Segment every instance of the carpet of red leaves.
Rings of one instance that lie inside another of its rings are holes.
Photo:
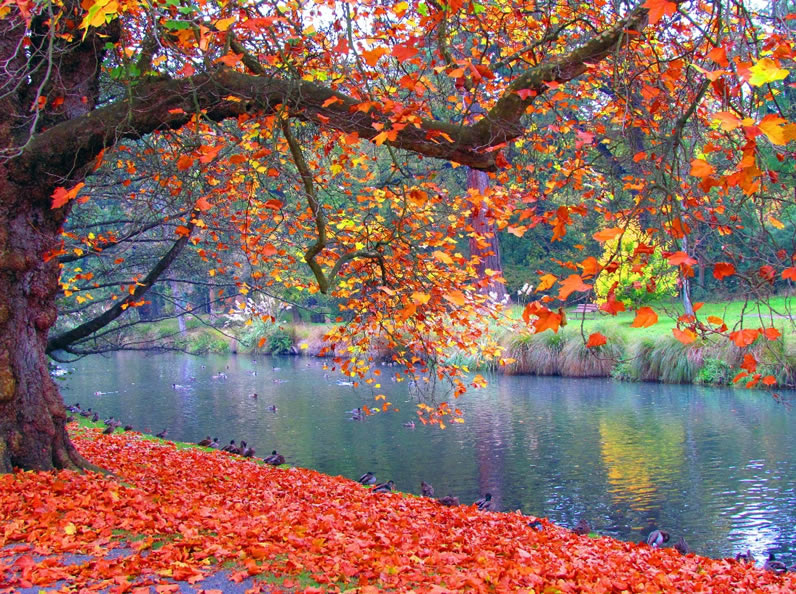
[[[307,591],[357,591],[638,592],[796,592],[796,573],[782,577],[730,560],[718,560],[604,538],[583,537],[544,521],[544,529],[538,532],[527,525],[531,518],[518,513],[479,513],[472,505],[448,509],[431,500],[398,494],[376,494],[347,479],[296,468],[271,468],[239,457],[196,449],[177,449],[173,443],[148,440],[137,434],[102,435],[97,429],[74,429],[75,445],[92,462],[113,472],[115,476],[67,472],[49,473],[22,472],[0,477],[0,587],[49,586],[63,579],[71,592],[84,588],[126,592],[159,583],[158,591],[172,591],[174,579],[196,584],[223,565],[232,566],[233,580],[259,575],[284,576],[285,581],[263,584],[264,590],[304,589],[309,576],[315,585]],[[63,554],[90,554],[91,561],[66,566],[58,561]],[[121,546],[134,551],[116,558],[107,558],[108,551]],[[9,546],[24,542],[32,546],[23,556]]]

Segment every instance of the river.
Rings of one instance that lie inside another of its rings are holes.
[[[419,424],[412,430],[403,424],[417,416],[406,384],[390,381],[394,368],[382,367],[380,390],[399,411],[376,414],[359,423],[344,412],[363,405],[375,406],[372,388],[337,384],[343,377],[324,369],[324,361],[314,359],[168,354],[117,353],[106,357],[94,356],[73,363],[61,386],[65,401],[98,411],[102,418],[112,416],[152,434],[168,428],[168,439],[195,442],[211,434],[223,442],[246,440],[261,456],[278,448],[290,464],[353,478],[371,470],[381,480],[393,479],[400,490],[419,493],[421,479],[433,484],[437,495],[455,494],[466,504],[491,491],[500,510],[521,510],[569,527],[585,517],[597,532],[626,540],[642,540],[653,527],[684,537],[694,551],[712,557],[732,556],[749,548],[760,560],[769,550],[790,564],[796,560],[796,412],[765,392],[645,383],[639,384],[552,377],[489,377],[489,387],[463,395],[456,403],[464,412],[466,423],[449,425],[445,430]]]

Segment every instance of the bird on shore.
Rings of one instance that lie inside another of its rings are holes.
[[[108,424],[102,433],[106,435],[113,433],[113,432],[116,427],[116,426],[112,424]]]
[[[736,554],[735,559],[736,561],[746,563],[754,563],[754,558],[749,548],[747,551]]]
[[[95,423],[99,421],[99,414],[96,412],[94,412],[94,413],[91,420]]]
[[[664,543],[668,542],[670,538],[670,534],[666,531],[660,530],[654,530],[647,536],[646,543],[653,548],[657,548],[661,547]]]
[[[444,506],[449,507],[454,507],[460,505],[459,498],[449,494],[446,496],[438,499],[438,503]]]
[[[788,570],[787,566],[782,562],[775,559],[774,553],[769,553],[769,557],[764,564],[763,569],[767,571],[771,572],[777,575],[781,575],[787,572]]]
[[[584,535],[588,535],[591,531],[591,527],[588,521],[583,518],[581,518],[578,522],[573,530],[575,534],[583,536]]]
[[[238,450],[234,439],[232,440],[231,440],[229,444],[225,445],[220,451],[231,452],[234,450]]]
[[[434,489],[432,485],[424,481],[421,481],[421,492],[422,496],[427,497],[434,497]]]
[[[381,483],[373,487],[373,492],[381,493],[392,492],[393,488],[395,484],[393,480],[389,480],[385,483]]]
[[[166,437],[167,433],[168,433],[167,428],[163,428],[165,429],[163,430],[157,434],[156,433],[156,437],[163,439]]]
[[[132,425],[127,424],[127,425],[124,426],[124,430],[125,432],[130,431],[134,430],[133,429]]]
[[[241,455],[244,457],[250,458],[254,456],[255,452],[255,449],[247,445],[246,446],[246,447],[242,449]]]
[[[680,536],[674,546],[677,551],[684,555],[690,554],[690,549],[685,540],[684,537]]]
[[[73,405],[71,405],[67,407],[67,411],[73,413],[80,413],[81,411],[80,406],[78,402],[77,402]]]
[[[273,450],[271,455],[270,455],[264,459],[264,462],[270,465],[277,466],[285,464],[285,460],[284,456],[278,453],[277,450]]]
[[[377,481],[375,476],[373,472],[368,471],[361,476],[357,481],[359,483],[363,485],[374,485]]]
[[[214,437],[208,447],[215,449],[220,449],[219,437]]]
[[[533,522],[528,523],[528,526],[534,529],[534,530],[541,531],[545,528],[541,521],[537,520],[531,521]]]
[[[208,435],[202,440],[197,443],[197,445],[204,447],[209,447],[212,442],[212,438]]]
[[[474,502],[474,503],[479,511],[492,511],[494,506],[494,502],[492,500],[492,493],[487,492],[483,497]]]
[[[67,416],[67,417],[65,422],[68,424],[75,421],[75,417],[72,415]]]
[[[88,410],[80,410],[79,413],[82,417],[88,418],[88,417],[92,416],[93,412],[91,408],[86,409]]]

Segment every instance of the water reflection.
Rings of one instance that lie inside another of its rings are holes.
[[[326,377],[320,360],[237,357],[148,356],[130,353],[81,360],[66,382],[65,399],[117,417],[139,429],[156,432],[168,426],[170,439],[197,441],[212,433],[224,441],[244,439],[262,455],[277,447],[291,463],[353,478],[372,470],[380,480],[394,479],[401,490],[419,493],[421,479],[431,482],[439,496],[452,493],[468,503],[491,491],[500,510],[519,509],[572,527],[582,516],[601,532],[624,539],[642,540],[650,529],[660,527],[684,536],[695,551],[712,556],[728,556],[749,548],[759,557],[771,549],[792,563],[796,554],[792,538],[796,505],[796,423],[793,412],[763,393],[652,384],[620,384],[602,380],[523,377],[495,377],[488,388],[463,397],[457,404],[464,410],[466,422],[443,431],[418,424],[414,430],[402,426],[415,412],[405,384],[389,382],[390,368],[383,368],[381,390],[400,411],[355,422],[344,412],[363,404],[374,405],[369,389],[337,385],[335,376]],[[223,371],[228,379],[212,379]]]

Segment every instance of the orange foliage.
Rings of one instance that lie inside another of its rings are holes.
[[[0,507],[5,522],[0,538],[0,569],[5,587],[48,587],[63,579],[72,590],[87,588],[121,592],[156,584],[163,590],[174,587],[172,579],[186,581],[201,589],[203,579],[229,562],[232,581],[265,575],[283,579],[282,588],[297,585],[292,576],[308,575],[328,592],[360,587],[362,592],[390,590],[503,592],[531,591],[646,592],[699,591],[730,592],[783,592],[796,590],[796,575],[779,576],[734,560],[714,560],[612,539],[581,536],[543,520],[541,532],[528,526],[530,518],[520,513],[477,512],[472,506],[446,508],[429,499],[374,493],[345,478],[326,476],[310,470],[275,468],[221,453],[192,449],[177,450],[174,444],[145,440],[137,434],[101,435],[98,430],[80,430],[74,438],[78,449],[93,462],[111,470],[116,476],[70,473],[22,473],[0,476]],[[93,558],[83,564],[61,565],[59,555],[87,554]],[[272,591],[276,585],[259,583],[254,589]],[[111,549],[123,549],[120,555],[106,555]],[[26,547],[7,548],[20,542]]]

